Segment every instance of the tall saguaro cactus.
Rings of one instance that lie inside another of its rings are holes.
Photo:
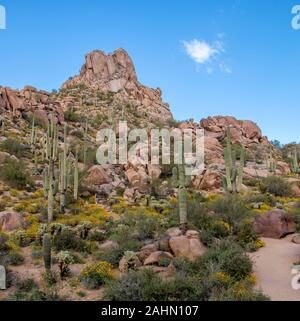
[[[68,169],[67,148],[67,127],[65,123],[64,130],[64,146],[63,151],[59,156],[59,181],[60,201],[60,213],[65,213],[66,193],[67,195],[68,181],[67,177],[68,175]]]
[[[79,177],[78,160],[78,153],[77,151],[76,156],[74,167],[74,185],[73,189],[74,193],[74,199],[77,200],[78,198],[78,193],[79,181]]]
[[[46,271],[50,271],[51,269],[51,236],[50,238],[49,234],[44,234],[43,239],[43,254],[44,264]]]
[[[86,122],[84,133],[84,139],[83,154],[83,158],[84,166],[88,165],[87,164],[87,154],[88,148],[87,144],[88,136],[88,125]]]
[[[56,188],[55,165],[55,161],[57,160],[58,146],[58,129],[56,123],[54,122],[53,115],[51,115],[51,119],[50,124],[48,127],[46,141],[46,158],[48,161],[48,180],[49,184],[48,193],[48,221],[50,224],[53,220],[54,199],[56,194]]]
[[[244,148],[241,148],[240,160],[237,166],[237,158],[236,151],[232,149],[231,137],[230,132],[230,128],[227,128],[226,141],[226,146],[224,151],[225,163],[225,178],[223,178],[223,183],[224,187],[228,192],[233,193],[240,192],[242,187],[243,179],[243,171],[245,160],[245,152]]]
[[[299,170],[298,157],[297,149],[295,148],[293,155],[292,164],[291,169],[292,173],[297,174],[300,172]]]
[[[185,233],[187,229],[187,197],[187,193],[186,188],[189,186],[190,182],[190,176],[186,176],[185,171],[185,166],[183,163],[182,165],[178,165],[178,167],[174,167],[173,170],[173,174],[172,178],[173,186],[178,188],[179,213],[180,221],[180,226],[183,233]]]

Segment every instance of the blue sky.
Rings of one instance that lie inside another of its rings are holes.
[[[27,0],[0,0],[0,5],[6,6],[7,16],[7,30],[0,30],[0,84],[20,89],[27,84],[50,90],[58,87],[71,76],[78,73],[84,61],[84,54],[94,49],[100,49],[110,53],[121,46],[127,50],[134,61],[139,79],[144,85],[162,88],[165,100],[169,102],[175,118],[180,119],[192,118],[199,120],[210,115],[231,115],[241,119],[250,119],[256,122],[270,139],[278,139],[284,143],[292,141],[300,141],[299,77],[300,73],[300,30],[296,31],[291,26],[292,15],[291,10],[298,0],[151,0],[116,0],[112,1],[92,0],[53,0],[49,1]]]

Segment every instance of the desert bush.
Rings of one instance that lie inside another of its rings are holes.
[[[69,228],[64,228],[61,232],[53,236],[53,244],[54,248],[58,251],[67,250],[73,250],[82,252],[89,251],[88,244],[88,243],[81,239],[76,233],[76,232]]]
[[[137,232],[138,238],[139,240],[152,239],[156,237],[161,231],[161,223],[159,217],[147,215],[148,214],[143,213],[143,209],[133,214],[127,213],[124,214],[123,219],[124,223]]]
[[[0,148],[1,150],[6,152],[17,157],[21,157],[24,156],[24,153],[26,149],[26,147],[17,140],[12,138],[9,138],[0,144]]]
[[[119,262],[123,255],[125,251],[131,251],[135,252],[136,251],[141,247],[141,243],[138,240],[136,236],[129,232],[131,230],[126,228],[128,227],[124,225],[120,225],[120,227],[114,233],[111,237],[111,239],[115,241],[119,244],[118,248],[102,252],[98,252],[94,253],[94,257],[99,260],[107,262],[116,267],[118,266]]]
[[[228,194],[222,198],[218,198],[211,203],[210,209],[231,226],[233,227],[237,225],[239,222],[250,214],[242,197],[237,194]]]
[[[74,108],[68,108],[66,112],[64,114],[64,118],[66,121],[73,122],[82,122],[83,120],[81,115],[75,112]]]
[[[9,245],[7,243],[9,239],[9,236],[6,234],[0,231],[0,251],[8,251],[9,249]]]
[[[152,271],[143,269],[136,271],[131,271],[123,276],[117,280],[113,280],[108,282],[106,290],[105,299],[112,301],[167,301],[169,297],[169,293],[167,285],[159,276]]]
[[[235,237],[236,242],[244,248],[251,251],[255,250],[255,244],[258,244],[259,238],[257,234],[254,230],[251,221],[244,221],[239,224],[238,225],[236,231],[236,239]]]
[[[28,172],[25,164],[23,161],[19,161],[8,158],[7,158],[5,162],[0,168],[0,178],[13,188],[21,189],[28,188],[26,189],[31,189],[34,185],[34,183],[29,172]]]
[[[218,247],[207,252],[199,259],[198,263],[206,267],[207,268],[214,265],[216,269],[220,271],[225,273],[234,279],[238,281],[244,278],[252,272],[252,265],[251,261],[241,247],[235,243],[229,241],[225,241]]]
[[[9,263],[14,266],[18,266],[23,264],[24,260],[24,258],[20,253],[15,251],[11,251],[8,256],[9,258]]]
[[[275,176],[270,176],[263,179],[260,185],[260,188],[261,192],[266,193],[266,192],[272,194],[276,196],[287,197],[291,196],[291,187],[289,183],[281,177]]]
[[[62,279],[68,276],[70,273],[69,265],[74,263],[74,260],[72,255],[67,251],[60,251],[56,257],[58,264],[60,272],[60,275],[61,279]]]
[[[83,268],[80,274],[80,279],[84,286],[90,289],[96,289],[105,284],[108,280],[112,279],[112,267],[109,263],[105,262],[99,262],[95,264],[90,264]]]

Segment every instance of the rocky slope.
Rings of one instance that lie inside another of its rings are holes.
[[[54,115],[58,123],[63,124],[65,120],[70,127],[71,141],[77,140],[78,131],[82,131],[84,124],[88,125],[89,142],[95,149],[95,136],[98,129],[107,126],[115,126],[118,120],[126,119],[131,127],[150,128],[157,126],[188,128],[196,129],[201,128],[205,130],[205,154],[206,168],[198,177],[194,178],[193,186],[198,190],[211,191],[215,192],[221,190],[221,179],[225,172],[224,159],[224,141],[227,127],[230,127],[232,141],[238,150],[242,146],[246,149],[246,165],[244,169],[245,177],[250,179],[269,175],[268,161],[271,157],[277,164],[277,173],[285,175],[289,173],[289,165],[283,161],[281,154],[263,135],[259,127],[251,121],[238,120],[233,117],[225,116],[210,117],[202,120],[199,124],[188,122],[175,123],[168,104],[163,102],[161,97],[162,93],[160,89],[151,89],[139,83],[133,63],[127,52],[121,48],[110,54],[106,54],[102,51],[96,50],[86,55],[84,64],[79,75],[75,76],[64,83],[59,91],[50,93],[27,86],[22,90],[14,90],[4,87],[0,87],[0,107],[3,111],[3,118],[16,119],[19,123],[14,125],[16,131],[24,129],[21,120],[35,118],[40,124],[47,126],[50,115]],[[92,182],[90,190],[94,192],[110,194],[117,188],[125,189],[125,195],[131,197],[147,193],[149,189],[149,182],[160,177],[164,170],[156,166],[138,166],[129,163],[125,166],[109,166],[104,170],[99,166],[90,169],[87,182]],[[29,129],[26,133],[19,131],[21,137],[29,135]],[[125,175],[120,174],[125,171]]]

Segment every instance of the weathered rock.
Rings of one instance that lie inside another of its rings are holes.
[[[12,211],[2,211],[4,212],[0,212],[0,231],[7,232],[11,231],[16,230],[22,227],[24,223],[24,221],[22,217],[19,213]]]
[[[296,231],[296,225],[292,218],[283,210],[276,209],[269,212],[261,214],[257,216],[253,225],[254,230],[260,235],[264,237],[274,238],[275,239],[279,239],[283,237]]]
[[[204,245],[200,242],[199,237],[199,233],[196,231],[189,231],[184,235],[179,236],[175,237],[172,237],[169,242],[172,251],[176,257],[186,257],[190,259],[190,260],[194,260],[201,256],[205,253],[206,249]]]
[[[157,244],[149,244],[145,246],[137,253],[137,254],[140,261],[143,262],[153,253],[159,250]]]
[[[4,160],[11,158],[11,155],[8,153],[4,152],[0,152],[0,164],[2,164],[6,161]]]
[[[166,236],[167,234],[170,238],[173,237],[181,236],[182,234],[182,230],[181,232],[180,228],[176,227],[172,227],[174,228],[171,228],[166,231]]]
[[[292,242],[296,244],[300,244],[300,235],[296,234],[298,235],[293,236],[292,241]]]
[[[101,165],[94,165],[88,172],[89,174],[85,181],[87,183],[85,184],[92,185],[101,186],[101,185],[110,183],[111,181],[106,172]]]
[[[143,167],[139,167],[138,170],[133,169],[135,168],[130,167],[125,171],[125,175],[128,180],[134,189],[138,190],[141,193],[146,193],[148,190],[148,181],[149,179]]]
[[[161,251],[157,251],[152,253],[151,253],[149,257],[144,261],[144,265],[149,265],[158,264],[161,260],[166,259],[172,259],[173,257],[170,253]]]

